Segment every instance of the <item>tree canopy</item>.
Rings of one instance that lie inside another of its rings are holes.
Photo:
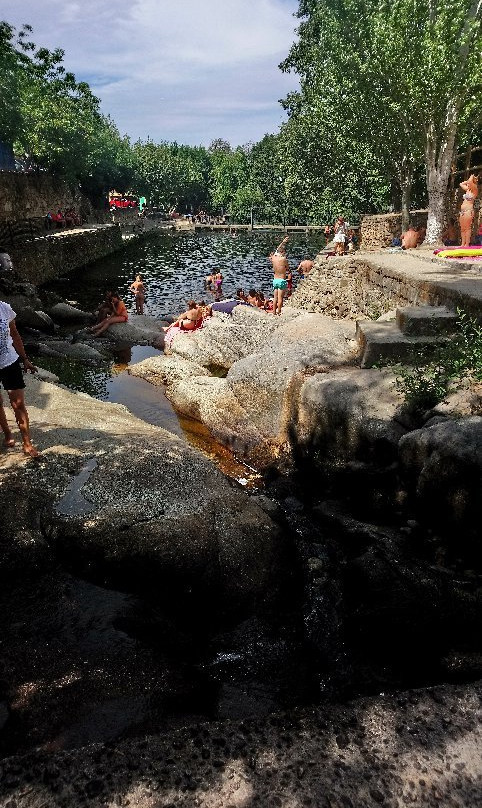
[[[403,209],[406,225],[412,197],[429,205],[428,238],[437,240],[443,224],[445,194],[456,147],[482,135],[479,95],[482,82],[481,35],[482,0],[300,0],[298,36],[280,69],[297,73],[301,87],[282,102],[289,118],[278,133],[266,135],[259,142],[235,148],[220,136],[207,147],[146,140],[132,144],[120,134],[113,121],[101,113],[99,102],[86,82],[80,82],[64,68],[62,49],[37,48],[31,40],[32,30],[28,25],[17,31],[6,22],[0,23],[0,139],[14,145],[17,152],[25,153],[36,165],[80,186],[94,201],[106,195],[108,188],[137,191],[159,208],[231,214],[234,220],[248,221],[251,214],[266,222],[326,222],[341,213],[351,219],[361,213]]]

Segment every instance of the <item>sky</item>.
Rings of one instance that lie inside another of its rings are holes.
[[[285,117],[278,100],[297,87],[296,76],[282,73],[278,67],[295,39],[297,0],[125,0],[0,0],[0,18],[16,26],[26,23],[33,25],[32,39],[38,46],[59,47],[65,50],[64,65],[80,80],[87,81],[101,101],[102,111],[113,118],[122,134],[127,134],[133,139],[166,140],[195,145],[208,145],[214,138],[224,138],[234,146],[258,140],[266,133],[276,132]]]

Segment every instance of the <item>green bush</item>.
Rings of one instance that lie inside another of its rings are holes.
[[[446,398],[448,392],[460,388],[465,381],[474,382],[482,382],[482,327],[478,321],[459,309],[456,334],[445,346],[434,349],[417,349],[407,364],[391,364],[397,375],[397,389],[404,395],[405,403],[410,410],[421,411],[431,409]]]

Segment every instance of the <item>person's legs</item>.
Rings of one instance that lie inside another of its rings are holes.
[[[24,389],[8,390],[10,402],[14,411],[16,421],[21,433],[24,453],[34,458],[39,457],[39,453],[32,444],[30,436],[30,431],[28,413],[25,404]]]
[[[473,216],[472,212],[465,212],[461,211],[460,216],[461,243],[461,247],[466,247],[470,245]]]
[[[273,292],[273,314],[276,315],[277,313],[278,297],[279,293],[279,289],[275,288]]]
[[[3,405],[3,399],[0,393],[0,427],[4,435],[4,443],[5,447],[10,448],[16,444],[9,426],[6,415]]]
[[[281,315],[281,313],[283,302],[285,291],[284,289],[279,289],[278,292],[278,296],[277,300],[278,310],[276,314]]]
[[[107,318],[100,324],[93,329],[94,336],[98,336],[106,330],[113,324],[118,323],[126,323],[126,317],[114,315],[108,318]]]

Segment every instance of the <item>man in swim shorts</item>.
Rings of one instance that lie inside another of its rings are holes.
[[[274,275],[273,282],[273,313],[280,315],[283,303],[284,296],[288,286],[286,277],[289,270],[289,266],[286,254],[286,244],[290,237],[286,236],[278,246],[274,252],[269,255],[273,268]]]

